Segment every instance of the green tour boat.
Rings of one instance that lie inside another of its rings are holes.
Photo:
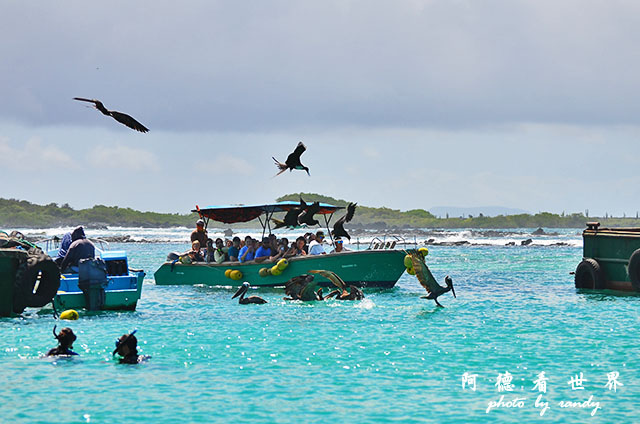
[[[591,222],[587,224],[587,229],[583,231],[583,259],[577,267],[575,273],[575,287],[590,289],[608,289],[640,292],[640,228],[600,228],[599,222]]]
[[[292,277],[307,273],[311,270],[327,270],[335,272],[348,284],[360,287],[374,287],[389,288],[394,286],[405,270],[404,259],[406,252],[394,249],[395,243],[377,243],[377,248],[311,256],[295,256],[284,261],[256,263],[252,262],[225,262],[220,264],[200,262],[185,264],[178,260],[166,261],[154,274],[157,285],[190,285],[201,284],[213,286],[240,286],[245,280],[254,286],[282,286]],[[287,211],[300,207],[300,203],[290,201],[270,204],[239,206],[218,206],[195,210],[205,222],[205,229],[211,220],[229,224],[259,219],[264,234],[271,233],[270,220],[274,213]],[[323,217],[330,238],[329,224],[334,213],[342,207],[321,203],[318,214]],[[329,281],[317,275],[317,280],[320,285],[330,285]]]

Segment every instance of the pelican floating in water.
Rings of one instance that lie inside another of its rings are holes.
[[[448,275],[445,278],[446,287],[440,286],[435,279],[426,264],[422,253],[416,250],[408,251],[411,259],[416,276],[429,295],[421,297],[434,300],[437,306],[444,307],[438,302],[437,298],[444,293],[451,291],[455,299],[456,296],[452,280]]]
[[[110,111],[106,109],[101,101],[93,99],[75,97],[74,100],[86,102],[93,103],[95,108],[105,115],[110,116],[119,122],[130,128],[140,132],[145,133],[149,131],[145,126],[129,115],[120,112],[114,111]]]
[[[232,299],[236,298],[236,297],[240,296],[239,300],[239,304],[263,304],[267,303],[267,301],[258,296],[254,296],[244,297],[251,285],[247,282],[244,282],[243,284],[233,296]]]
[[[322,293],[322,288],[317,288],[317,284],[314,280],[314,275],[306,274],[293,277],[285,283],[285,293],[290,297],[285,297],[284,300],[318,301],[324,300]]]
[[[331,292],[325,296],[325,299],[335,296],[337,300],[360,300],[364,299],[364,293],[357,287],[350,285],[347,291],[347,285],[335,272],[323,270],[310,270],[309,273],[318,274],[330,280],[338,289]]]

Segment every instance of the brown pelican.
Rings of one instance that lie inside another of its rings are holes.
[[[309,176],[309,168],[301,164],[300,157],[305,150],[306,150],[306,146],[301,142],[299,142],[294,152],[289,155],[284,163],[279,162],[275,157],[272,157],[280,171],[275,176],[279,175],[288,169],[291,170],[295,169],[300,170],[305,170]]]
[[[345,237],[350,240],[350,236],[344,228],[344,223],[350,222],[354,215],[357,203],[350,203],[347,207],[347,213],[338,220],[334,225],[333,229],[331,233],[334,238]]]
[[[75,100],[93,103],[95,108],[101,112],[105,115],[110,116],[119,122],[125,125],[130,128],[140,132],[145,133],[149,131],[146,127],[132,117],[126,114],[120,112],[114,111],[110,111],[106,109],[101,101],[93,99],[88,99],[84,98],[74,97],[74,101]]]
[[[254,296],[244,297],[251,285],[247,282],[244,282],[243,284],[233,296],[232,299],[236,298],[236,297],[240,296],[239,300],[239,304],[263,304],[267,303],[267,301],[258,296]]]
[[[360,300],[364,299],[364,293],[358,288],[352,285],[349,286],[347,291],[347,285],[335,272],[323,270],[310,270],[309,273],[318,274],[330,280],[338,289],[331,292],[325,296],[325,299],[335,296],[337,300]]]
[[[455,299],[456,296],[452,280],[448,275],[445,278],[446,287],[439,286],[426,264],[422,253],[416,250],[412,250],[407,253],[411,256],[411,259],[416,276],[421,284],[427,292],[429,296],[424,296],[421,298],[433,299],[438,307],[444,307],[438,302],[437,298],[444,293],[451,291]]]
[[[293,277],[285,283],[285,293],[290,297],[285,297],[284,300],[292,300],[311,301],[324,300],[322,293],[322,288],[317,289],[317,285],[314,281],[314,275],[304,274],[299,276]]]
[[[320,205],[318,201],[316,201],[309,205],[306,210],[301,213],[298,217],[298,222],[301,224],[306,224],[309,226],[314,226],[319,225],[319,221],[313,218],[313,215],[317,213],[320,209]]]

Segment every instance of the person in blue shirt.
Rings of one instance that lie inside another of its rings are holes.
[[[53,331],[55,337],[58,341],[58,346],[48,351],[47,356],[71,356],[78,355],[77,353],[72,351],[73,343],[76,339],[75,335],[71,329],[67,327],[62,329],[57,335],[55,332],[55,325]]]
[[[269,237],[264,237],[257,250],[256,249],[254,260],[259,263],[269,259],[271,255],[270,241]]]
[[[236,236],[236,237],[233,238],[233,242],[232,246],[230,246],[227,253],[228,253],[229,259],[231,261],[238,261],[240,248],[240,238]]]
[[[72,234],[71,232],[67,232],[63,237],[61,241],[61,242],[55,262],[59,265],[60,265],[66,255],[70,245],[71,245],[72,241]]]
[[[240,250],[239,254],[239,258],[240,262],[245,262],[254,260],[255,254],[255,247],[254,240],[248,235],[245,239],[245,246]]]

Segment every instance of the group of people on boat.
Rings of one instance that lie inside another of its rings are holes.
[[[203,262],[220,264],[226,262],[254,262],[258,263],[265,262],[273,262],[283,258],[288,258],[296,256],[315,255],[322,255],[327,253],[324,248],[325,240],[324,232],[320,230],[315,233],[308,232],[304,236],[300,236],[292,243],[285,237],[278,239],[275,234],[271,234],[261,240],[257,240],[248,235],[243,240],[236,236],[231,240],[218,238],[214,240],[208,237],[203,220],[199,219],[196,223],[196,228],[191,234],[191,250],[179,256],[183,258],[188,258],[187,262]],[[348,250],[343,245],[343,240],[338,238],[334,242],[334,249],[329,253],[338,253]]]
[[[115,349],[112,354],[114,357],[117,353],[119,356],[119,363],[128,364],[137,364],[145,361],[151,357],[138,354],[137,345],[137,339],[135,336],[136,330],[131,333],[124,334],[116,340]],[[61,329],[57,335],[54,328],[53,333],[58,342],[58,346],[49,350],[46,356],[50,357],[65,356],[76,356],[79,354],[72,350],[73,344],[77,338],[72,329],[68,327]]]

